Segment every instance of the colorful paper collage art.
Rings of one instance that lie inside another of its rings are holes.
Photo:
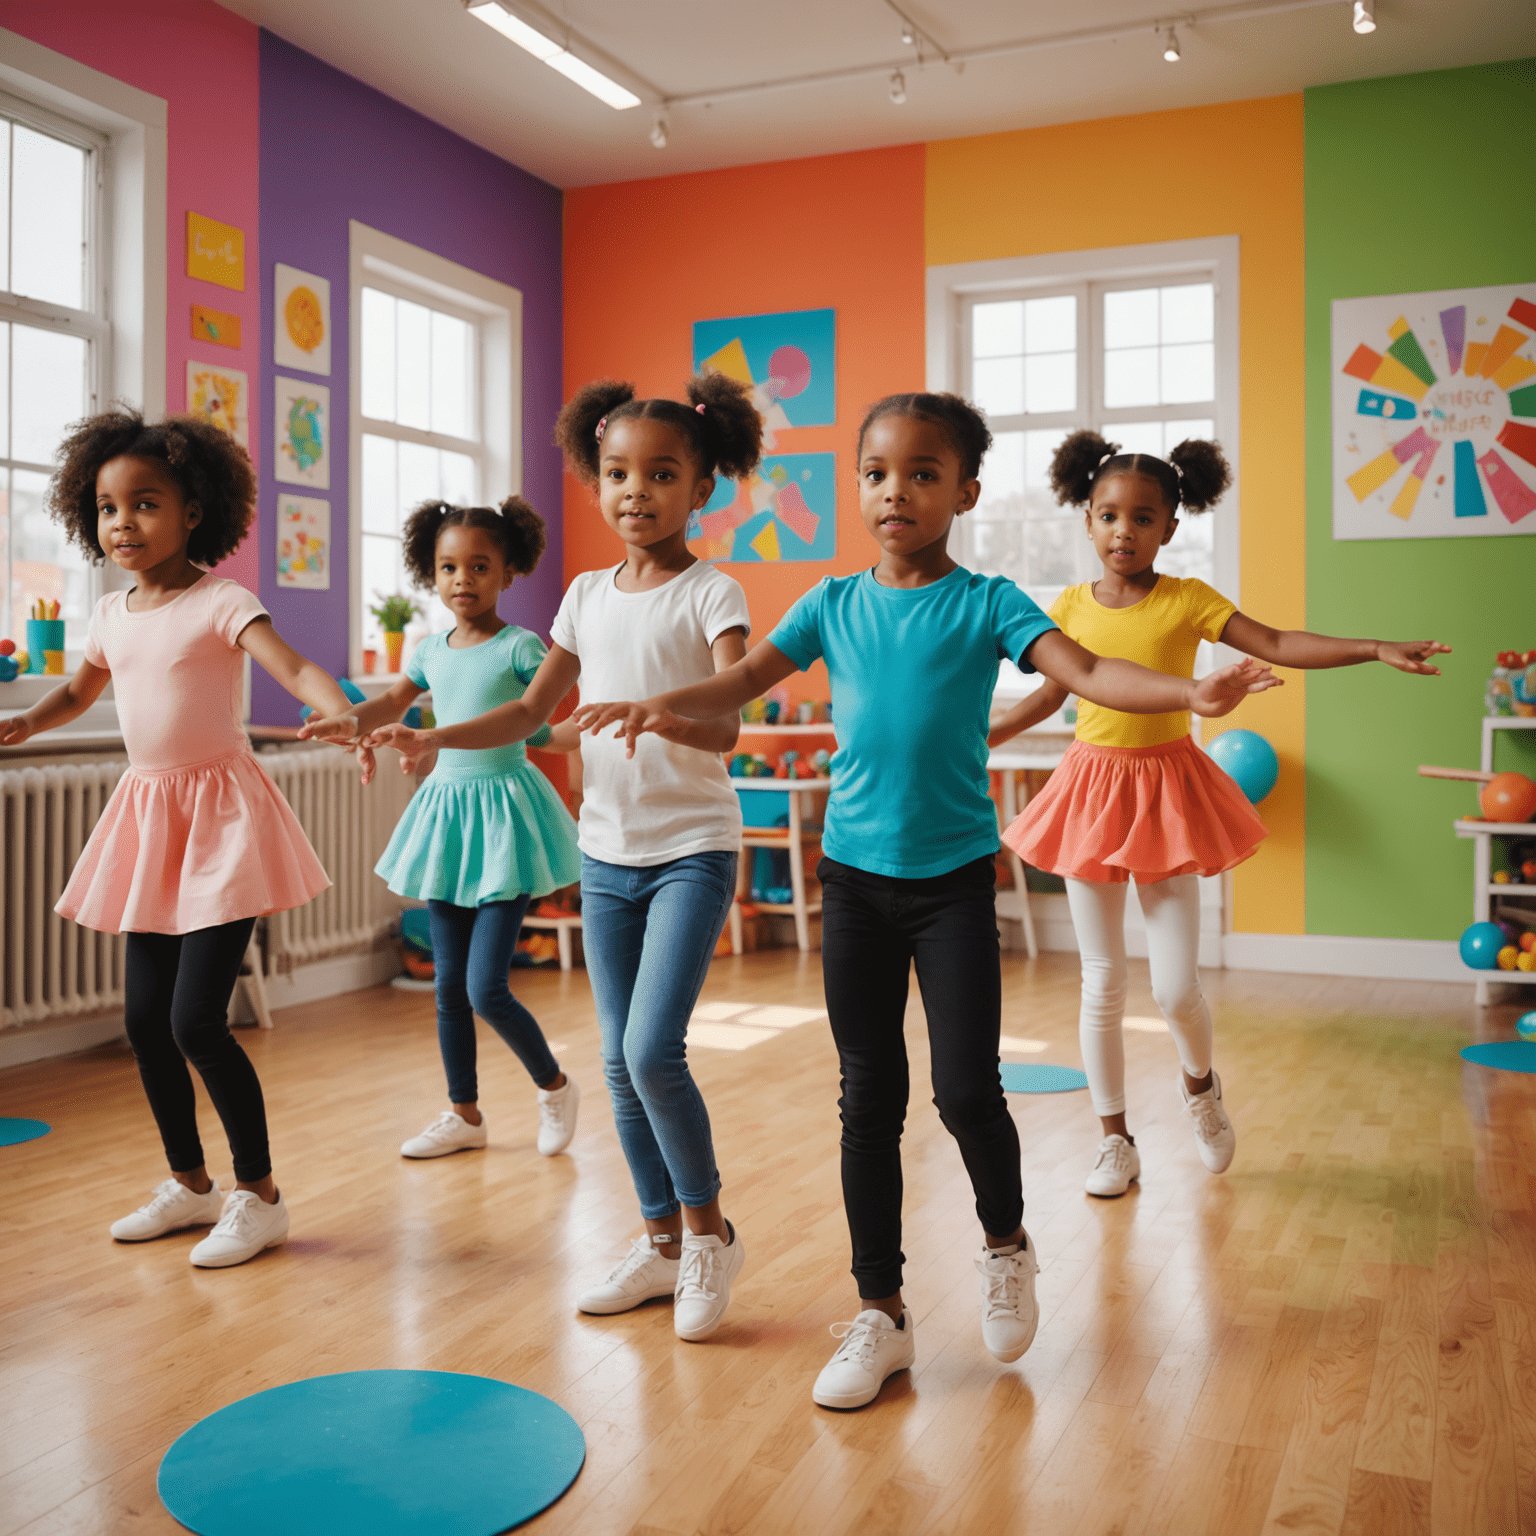
[[[705,560],[746,562],[823,561],[833,558],[836,547],[836,454],[828,452],[766,456],[757,470],[742,483],[721,479],[708,505],[691,521],[688,536],[696,555]]]
[[[227,433],[249,450],[248,377],[244,371],[188,360],[186,376],[186,409],[188,413],[203,418]]]
[[[1334,301],[1332,320],[1333,503],[1335,540],[1536,534],[1536,327],[1536,283]]]
[[[281,493],[277,505],[277,584],[282,587],[326,590],[330,589],[330,507],[324,499]]]

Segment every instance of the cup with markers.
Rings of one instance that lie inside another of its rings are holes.
[[[62,675],[64,671],[65,643],[65,623],[60,616],[60,602],[36,599],[26,623],[28,673]]]

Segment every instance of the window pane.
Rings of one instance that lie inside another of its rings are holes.
[[[363,415],[386,421],[394,421],[396,408],[395,301],[391,295],[365,287],[361,296],[361,411]]]
[[[66,621],[66,645],[82,644],[89,617],[87,572],[82,558],[68,548],[64,529],[47,516],[42,503],[49,476],[29,470],[11,471],[11,611],[14,625],[19,627],[32,600],[60,601],[60,617]]]
[[[1165,443],[1169,449],[1188,439],[1198,439],[1211,440],[1215,434],[1215,425],[1212,419],[1187,419],[1170,421],[1164,424],[1165,430]]]
[[[478,498],[475,461],[468,456],[448,451],[440,451],[441,496],[444,500],[456,505],[474,505]]]
[[[442,495],[440,471],[440,454],[435,448],[401,441],[398,445],[399,505],[403,515],[423,501],[440,499]]]
[[[465,438],[479,435],[472,431],[469,416],[470,327],[461,319],[433,311],[431,342],[431,427],[433,431]]]
[[[1003,575],[1021,584],[1024,576],[1023,541],[1024,522],[1016,520],[978,523],[973,526],[971,545],[971,565],[977,573],[985,575]]]
[[[0,120],[0,289],[9,290],[10,222],[11,123],[7,120]]]
[[[67,425],[85,416],[85,371],[87,344],[81,337],[16,325],[12,326],[13,376],[23,386],[15,392],[13,415],[13,457],[37,463],[50,463]]]
[[[1024,349],[1024,304],[1019,300],[974,305],[972,312],[972,356],[978,358],[1020,355]]]
[[[1026,357],[1024,361],[1024,398],[1026,411],[1036,413],[1073,410],[1076,405],[1076,362],[1075,351]]]
[[[1162,389],[1161,398],[1163,403],[1186,403],[1211,399],[1214,395],[1214,346],[1211,341],[1162,347]]]
[[[981,479],[982,487],[975,514],[978,519],[991,520],[1023,516],[1024,475],[1025,471],[1024,441],[1026,434],[1019,432],[1002,432],[997,434],[983,464]]]
[[[1161,292],[1161,340],[1164,344],[1214,340],[1214,286],[1209,283],[1164,288]]]
[[[1159,571],[1172,576],[1197,578],[1211,584],[1214,579],[1213,547],[1215,526],[1214,515],[1182,512],[1179,525],[1171,541],[1158,552],[1156,564]]]
[[[1026,525],[1027,585],[1031,587],[1070,585],[1076,578],[1076,542],[1082,536],[1075,524],[1062,519],[1033,519]]]
[[[382,597],[405,591],[399,567],[399,542],[395,540],[365,534],[362,538],[362,592],[364,611],[362,630],[364,645],[382,649],[380,625],[369,610]]]
[[[404,300],[397,300],[397,422],[424,430],[431,430],[430,398],[431,374],[430,311],[424,306]]]
[[[1105,347],[1112,349],[1156,345],[1159,339],[1159,290],[1153,289],[1108,292],[1104,296]]]
[[[400,507],[397,484],[396,447],[394,440],[365,434],[362,438],[362,529],[365,534],[382,534],[397,538],[400,526]]]
[[[1026,301],[1024,305],[1024,350],[1029,353],[1071,351],[1076,350],[1076,298],[1072,294]]]
[[[1146,454],[1161,458],[1165,456],[1165,424],[1159,421],[1134,423],[1116,423],[1104,429],[1110,440],[1120,444],[1120,451],[1132,454]]]
[[[1117,351],[1106,351],[1104,359],[1104,403],[1107,409],[1159,403],[1158,347],[1143,347]]]
[[[0,456],[8,456],[10,439],[10,324],[0,322]]]
[[[12,224],[14,235],[12,255],[13,292],[75,308],[84,308],[84,207],[86,152],[17,124],[13,125]]]
[[[1016,357],[976,361],[973,366],[973,389],[975,404],[988,415],[997,416],[1019,414],[1024,408],[1024,384],[1022,360]]]
[[[1030,517],[1077,518],[1082,514],[1075,508],[1057,504],[1049,482],[1050,463],[1057,448],[1071,429],[1055,428],[1025,432],[1024,458],[1026,507]]]

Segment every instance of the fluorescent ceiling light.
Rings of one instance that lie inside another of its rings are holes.
[[[471,14],[611,107],[621,110],[641,104],[639,97],[538,30],[506,10],[494,0],[482,0],[468,7]]]

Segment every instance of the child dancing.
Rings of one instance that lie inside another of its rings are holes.
[[[508,974],[529,900],[576,881],[580,872],[573,821],[545,775],[527,761],[525,745],[519,742],[486,752],[446,750],[398,823],[376,871],[396,894],[429,903],[438,1029],[451,1106],[400,1148],[407,1158],[431,1158],[488,1144],[485,1120],[479,1108],[474,1015],[483,1017],[519,1058],[537,1087],[540,1119],[536,1150],[549,1157],[563,1151],[574,1137],[580,1089],[561,1071],[536,1021],[509,989]],[[423,690],[431,689],[434,716],[442,725],[464,720],[524,695],[547,651],[535,634],[501,620],[496,603],[517,576],[532,574],[545,548],[545,523],[527,502],[511,496],[497,509],[428,502],[413,510],[403,529],[404,563],[418,587],[432,586],[456,620],[453,630],[429,636],[415,649],[405,675],[380,696],[333,719],[310,721],[299,734],[344,742],[401,717]],[[579,739],[573,726],[536,732],[532,744],[573,751]]]
[[[1200,1157],[1211,1172],[1223,1172],[1233,1159],[1236,1139],[1212,1064],[1212,1024],[1198,979],[1199,877],[1229,870],[1250,855],[1267,830],[1235,784],[1193,743],[1187,710],[1131,714],[1100,699],[1083,700],[1075,741],[1045,787],[1002,837],[1026,862],[1064,877],[1082,964],[1080,1045],[1103,1138],[1085,1189],[1098,1197],[1118,1197],[1141,1175],[1140,1155],[1126,1122],[1122,1025],[1127,978],[1123,925],[1126,884],[1134,877],[1146,925],[1153,995],[1173,1037],[1183,1066],[1181,1089]],[[1059,503],[1085,507],[1087,533],[1104,568],[1099,581],[1069,588],[1049,611],[1064,634],[1101,654],[1134,660],[1184,678],[1191,677],[1200,640],[1219,641],[1280,667],[1326,668],[1379,660],[1406,672],[1439,675],[1429,658],[1450,648],[1435,642],[1378,642],[1274,630],[1248,617],[1202,581],[1157,574],[1154,559],[1179,528],[1179,509],[1198,515],[1216,504],[1230,483],[1230,470],[1216,443],[1189,439],[1173,449],[1167,459],[1125,453],[1093,432],[1069,435],[1054,456],[1050,478]],[[1054,678],[1000,719],[989,740],[995,745],[1055,712],[1074,688]]]
[[[135,579],[131,590],[107,593],[93,611],[80,670],[27,711],[0,724],[0,744],[13,745],[79,717],[112,681],[129,764],[82,852],[55,910],[91,929],[126,933],[125,1027],[172,1172],[146,1205],[110,1226],[119,1241],[141,1241],[186,1227],[215,1224],[189,1256],[200,1267],[234,1266],[287,1239],[290,1216],[272,1175],[263,1095],[253,1066],[227,1027],[227,1008],[256,917],[303,905],[330,884],[290,808],[251,749],[242,726],[243,654],[253,656],[294,696],[325,712],[346,708],[337,682],[283,641],[253,593],[206,570],[239,546],[255,514],[256,479],[247,454],[230,437],[198,418],[175,415],[153,426],[128,409],[83,420],[63,443],[48,510],[91,561],[108,558]],[[204,1166],[188,1060],[198,1070],[230,1141],[236,1184],[226,1200]],[[372,757],[364,751],[363,780],[372,775]]]
[[[976,505],[990,433],[980,412],[954,395],[902,394],[878,401],[859,428],[860,514],[880,553],[876,566],[855,576],[822,579],[744,659],[711,679],[631,703],[585,704],[574,717],[592,733],[615,723],[639,759],[651,732],[724,715],[823,656],[830,674],[838,740],[818,874],[823,886],[823,963],[826,1001],[842,1070],[842,1177],[860,1305],[854,1321],[833,1328],[842,1343],[816,1381],[812,1398],[824,1407],[855,1408],[874,1400],[885,1378],[915,1361],[913,1321],[902,1300],[900,1139],[910,1090],[902,1024],[914,960],[928,1021],[935,1101],[970,1173],[985,1245],[976,1262],[984,1281],[982,1340],[996,1359],[1014,1361],[1028,1349],[1036,1330],[1035,1252],[1024,1228],[1019,1139],[999,1081],[1000,967],[995,911],[997,831],[986,771],[986,721],[1002,656],[1117,708],[1222,714],[1274,679],[1250,662],[1230,667],[1197,685],[1093,654],[1065,636],[1011,581],[962,569],[946,550],[954,519]]]

